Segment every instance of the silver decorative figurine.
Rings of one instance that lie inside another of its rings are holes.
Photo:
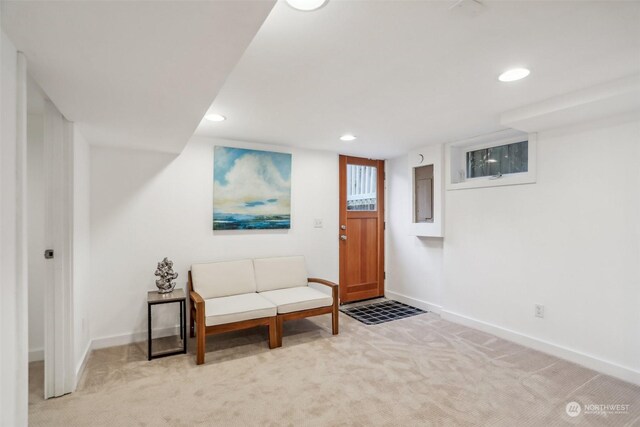
[[[172,292],[176,285],[176,282],[172,281],[178,277],[178,273],[173,272],[173,263],[166,256],[162,261],[158,263],[157,268],[154,274],[160,278],[155,281],[156,285],[159,289],[158,293],[163,294]]]

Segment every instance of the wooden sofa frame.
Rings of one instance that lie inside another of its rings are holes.
[[[196,364],[200,365],[204,363],[205,353],[205,340],[206,336],[260,326],[268,326],[269,336],[269,348],[272,349],[278,347],[277,328],[277,320],[276,316],[253,319],[217,325],[206,326],[205,307],[205,301],[193,288],[191,270],[188,273],[188,286],[191,305],[190,314],[190,337],[196,337],[197,346],[196,355]]]
[[[308,282],[317,283],[330,287],[332,290],[332,294],[333,302],[331,306],[322,307],[286,313],[277,315],[277,331],[278,347],[282,346],[283,330],[283,325],[284,321],[310,317],[318,315],[327,314],[331,313],[332,317],[332,334],[336,336],[339,332],[339,314],[338,310],[339,304],[339,299],[338,292],[339,288],[337,284],[323,279],[315,278],[307,278]]]
[[[268,326],[269,334],[269,348],[273,349],[282,346],[282,327],[284,321],[332,313],[332,335],[337,335],[339,331],[339,325],[338,321],[339,315],[338,309],[339,305],[339,298],[338,285],[326,280],[315,278],[308,278],[308,282],[318,283],[332,288],[332,294],[333,302],[331,306],[310,309],[277,315],[277,316],[261,318],[210,326],[206,326],[205,301],[193,288],[191,271],[188,271],[188,288],[191,305],[190,312],[190,338],[196,337],[197,346],[196,355],[196,365],[204,364],[206,336],[260,326]]]

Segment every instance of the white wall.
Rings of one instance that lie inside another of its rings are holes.
[[[27,154],[28,186],[27,190],[28,198],[28,284],[29,312],[29,361],[44,360],[44,289],[46,278],[45,260],[43,254],[45,247],[45,200],[44,165],[43,154],[44,150],[43,127],[43,116],[38,114],[29,114],[27,124]]]
[[[88,144],[74,124],[73,154],[73,269],[74,327],[74,364],[76,371],[76,380],[78,380],[90,345],[90,329],[91,291],[92,281],[90,269],[91,260],[90,255],[90,214],[91,192],[90,184],[91,174],[90,168],[91,158],[91,151]]]
[[[192,263],[230,259],[297,254],[305,254],[310,275],[338,280],[338,156],[332,153],[217,140],[206,138],[193,138],[179,156],[153,152],[91,147],[91,275],[92,315],[91,334],[98,346],[124,342],[134,333],[139,333],[135,338],[146,337],[146,292],[156,289],[154,272],[156,263],[166,256],[174,261],[180,287],[186,287],[187,270]],[[292,152],[292,228],[288,230],[212,232],[213,148],[214,144]],[[174,325],[177,314],[163,313],[155,327]],[[325,228],[313,228],[313,218],[323,219]]]
[[[386,295],[390,298],[409,303],[431,311],[438,312],[442,304],[442,293],[443,271],[442,266],[443,238],[419,237],[409,235],[410,231],[411,212],[410,181],[407,156],[402,156],[387,161],[388,220],[387,241],[387,268]]]
[[[444,310],[501,327],[635,371],[640,379],[640,171],[637,164],[640,157],[640,121],[621,123],[611,122],[540,133],[538,141],[538,178],[536,184],[528,185],[454,191],[447,192],[446,209]],[[534,317],[534,303],[546,306],[545,320]]]
[[[408,176],[405,157],[390,161],[390,261],[387,288],[419,301],[441,304],[443,317],[483,329],[631,381],[640,382],[640,190],[640,169],[637,165],[640,154],[640,121],[621,117],[582,126],[545,132],[538,134],[538,179],[537,184],[448,191],[445,197],[445,235],[442,249],[431,243],[406,235],[405,228],[408,221],[409,195]],[[546,311],[544,320],[534,317],[534,304],[544,304]]]

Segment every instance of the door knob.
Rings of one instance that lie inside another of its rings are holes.
[[[346,228],[346,225],[341,225],[340,228],[342,230],[346,230],[347,226]]]
[[[340,239],[344,241],[347,240],[347,236],[345,235],[340,235]]]

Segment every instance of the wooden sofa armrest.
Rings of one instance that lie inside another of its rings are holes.
[[[196,358],[196,363],[199,365],[204,363],[206,329],[205,316],[205,301],[196,291],[191,290],[189,294],[192,303],[192,307],[195,308],[195,325],[197,345]],[[193,329],[193,323],[192,325],[192,331]]]
[[[339,315],[338,308],[340,303],[339,298],[339,285],[333,282],[327,280],[316,278],[307,278],[308,282],[318,283],[327,286],[331,288],[332,292],[332,297],[333,301],[332,308],[332,332],[334,335],[338,335],[339,327],[338,323],[339,321]]]
[[[190,294],[190,298],[194,305],[196,305],[196,307],[202,304],[204,304],[204,300],[197,292],[193,291],[191,291]]]
[[[308,282],[318,283],[329,287],[332,289],[332,296],[333,300],[334,310],[337,310],[337,307],[339,303],[339,295],[338,291],[339,289],[339,285],[333,282],[327,280],[316,278],[307,278]]]
[[[339,285],[335,283],[327,280],[316,278],[307,278],[308,282],[318,283],[320,284],[334,288],[337,288],[338,286]]]

